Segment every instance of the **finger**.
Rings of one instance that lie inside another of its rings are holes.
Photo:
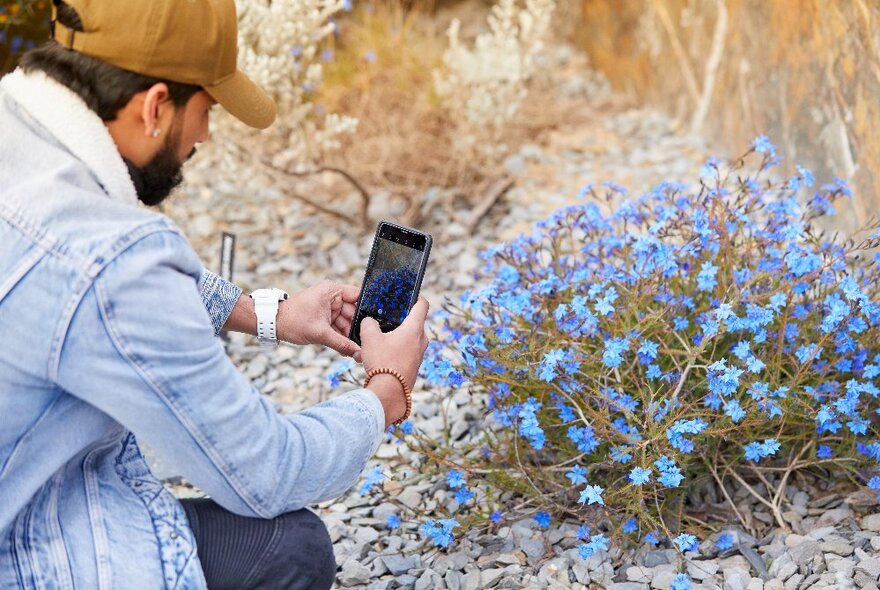
[[[342,295],[341,291],[337,289],[330,292],[330,308],[332,313],[335,314],[339,313],[342,309],[344,304]]]
[[[370,317],[365,317],[360,324],[360,334],[362,345],[366,345],[382,334],[380,327],[377,321]]]
[[[351,303],[345,302],[342,307],[340,311],[341,316],[349,320],[353,318],[356,309],[355,305]]]
[[[360,293],[360,289],[352,285],[341,285],[337,287],[339,287],[341,291],[343,301],[350,303],[354,303],[358,300]]]
[[[421,296],[417,302],[410,311],[409,314],[403,323],[402,326],[416,325],[423,328],[429,309],[428,301]]]
[[[343,335],[349,334],[351,326],[351,320],[341,317],[339,317],[334,320],[333,327],[338,332]]]
[[[334,331],[330,330],[325,333],[325,345],[345,356],[352,356],[361,349],[356,343],[344,336]]]
[[[353,360],[358,363],[362,363],[362,354],[360,350],[359,350],[352,355]]]

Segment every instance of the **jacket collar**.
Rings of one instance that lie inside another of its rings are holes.
[[[137,195],[127,167],[103,121],[85,103],[82,99],[66,87],[40,72],[26,73],[19,68],[0,79],[0,88],[9,95],[39,123],[43,126],[68,150],[88,167],[108,196],[114,199],[132,204],[138,204]]]

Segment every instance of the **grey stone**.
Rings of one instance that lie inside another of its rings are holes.
[[[412,569],[418,568],[422,566],[420,554],[405,556],[398,554],[393,555],[383,555],[379,557],[391,573],[395,576],[399,576],[407,572]]]
[[[832,526],[828,526],[826,527],[816,528],[810,531],[808,537],[819,541],[823,540],[832,535],[836,535],[838,531],[836,527]]]
[[[446,587],[450,590],[461,590],[461,583],[462,575],[458,572],[454,570],[450,570],[445,573],[444,580]]]
[[[855,570],[863,572],[876,581],[880,576],[880,559],[868,557],[861,559],[855,567]]]
[[[876,580],[870,576],[860,571],[856,571],[853,577],[853,580],[858,587],[864,589],[870,587],[876,588]]]
[[[829,560],[829,554],[826,554],[826,561],[829,571],[842,575],[846,578],[851,578],[855,567],[855,563],[849,559],[841,558]]]
[[[827,540],[822,542],[820,546],[821,550],[828,553],[833,553],[845,557],[852,555],[854,548],[853,546],[837,536],[836,538],[830,538]]]
[[[354,558],[350,558],[343,564],[342,569],[337,578],[338,582],[344,587],[348,587],[365,584],[369,582],[371,573],[369,569]]]
[[[632,582],[649,583],[653,575],[653,570],[649,568],[636,566],[627,567],[625,572],[627,580]]]
[[[614,583],[607,588],[610,590],[649,590],[649,584],[629,581],[625,582]]]
[[[669,590],[676,574],[671,567],[660,566],[654,574],[651,583],[651,587],[656,590]]]
[[[577,582],[585,586],[589,585],[591,581],[591,576],[588,568],[584,560],[577,558],[572,564],[572,571]]]
[[[723,585],[723,590],[745,590],[751,578],[748,570],[746,569],[735,567],[730,567],[723,570],[723,576],[724,580]]]
[[[670,556],[669,550],[653,550],[655,551],[650,551],[645,554],[642,559],[642,564],[646,567],[651,568],[659,565],[672,563],[675,558],[675,551],[671,549],[672,555]]]
[[[482,588],[486,588],[490,587],[506,573],[506,570],[502,568],[494,568],[480,571],[480,583]]]
[[[434,572],[430,570],[425,570],[422,574],[416,581],[414,586],[414,590],[433,590],[440,581],[440,577]]]
[[[538,559],[544,555],[545,551],[545,544],[542,538],[536,539],[524,539],[519,543],[522,550],[529,558]]]
[[[753,548],[745,545],[740,545],[739,548],[741,553],[746,559],[752,567],[762,579],[768,579],[772,576],[769,575],[763,560]]]
[[[777,578],[774,578],[764,582],[764,590],[784,590],[784,585],[783,581]]]
[[[792,562],[790,562],[780,567],[776,575],[777,578],[786,581],[793,575],[798,572],[798,565]]]
[[[784,583],[784,590],[798,590],[800,584],[805,577],[801,574],[797,573],[787,579]]]
[[[409,508],[414,509],[420,505],[422,501],[422,495],[416,488],[408,487],[397,495],[397,500]]]
[[[822,552],[819,543],[815,541],[806,541],[794,547],[789,551],[789,555],[792,561],[798,565],[799,567],[811,562],[816,555],[822,555]]]
[[[480,586],[480,571],[473,571],[462,576],[461,581],[461,590],[478,590]]]
[[[764,581],[759,578],[752,578],[749,583],[746,590],[764,590]]]
[[[773,560],[769,568],[769,573],[771,577],[777,577],[782,578],[779,574],[782,569],[788,567],[789,565],[794,566],[794,572],[798,569],[797,565],[794,561],[792,555],[789,553],[785,553]]]
[[[805,590],[811,587],[820,579],[820,575],[815,573],[808,576],[801,582],[799,586],[799,590]]]
[[[876,514],[871,514],[864,517],[861,522],[861,526],[863,530],[873,531],[876,532],[880,532],[880,513],[874,513]]]
[[[686,566],[688,575],[695,580],[701,581],[714,576],[718,571],[720,567],[716,561],[704,560],[700,560],[698,561],[688,561]]]

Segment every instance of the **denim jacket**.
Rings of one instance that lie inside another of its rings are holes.
[[[384,408],[370,390],[358,389],[291,416],[280,416],[233,366],[216,336],[241,291],[204,270],[188,242],[165,216],[139,206],[127,170],[104,124],[76,95],[41,74],[16,71],[0,80],[0,589],[112,589],[205,588],[190,526],[179,503],[151,473],[137,445],[141,439],[163,460],[233,513],[266,519],[340,494],[352,486],[383,437]]]

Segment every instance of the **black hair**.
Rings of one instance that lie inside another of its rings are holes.
[[[40,71],[68,88],[83,99],[89,108],[98,114],[103,121],[114,121],[119,110],[123,108],[136,93],[143,91],[158,83],[167,84],[170,98],[175,107],[184,106],[192,96],[201,90],[200,86],[169,81],[134,73],[76,51],[64,48],[53,39],[25,53],[22,57],[19,64],[24,72]],[[56,20],[71,30],[84,31],[82,20],[74,8],[56,0],[57,13]]]

